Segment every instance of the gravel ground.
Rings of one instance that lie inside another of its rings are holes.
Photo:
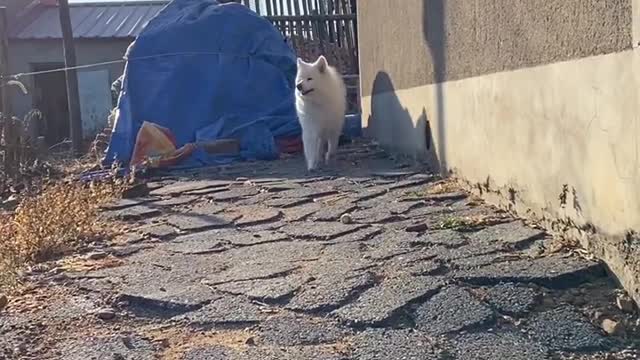
[[[616,301],[621,294],[601,263],[570,253],[547,253],[552,238],[456,189],[427,193],[439,179],[420,168],[391,157],[368,143],[344,146],[333,169],[309,175],[300,157],[206,169],[193,173],[176,174],[149,182],[150,193],[145,198],[124,200],[104,210],[104,220],[127,224],[129,233],[108,244],[92,244],[90,252],[43,264],[25,275],[26,288],[10,297],[8,306],[0,313],[0,359],[315,359],[319,360],[482,359],[638,359],[638,319],[631,309],[621,310]]]

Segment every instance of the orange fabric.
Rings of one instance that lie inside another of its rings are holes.
[[[174,165],[190,155],[196,148],[195,144],[187,144],[178,149],[175,138],[169,130],[165,128],[152,123],[145,121],[138,132],[131,160],[131,166],[143,166],[155,168],[158,167],[166,167]]]

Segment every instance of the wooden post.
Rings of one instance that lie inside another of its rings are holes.
[[[271,16],[275,14],[273,14],[272,5],[272,0],[266,0],[266,16]]]
[[[6,78],[0,79],[0,102],[2,106],[2,118],[0,118],[3,128],[0,133],[0,139],[3,132],[4,134],[5,145],[4,148],[4,170],[9,177],[14,176],[15,165],[15,140],[12,131],[12,118],[11,105],[9,101],[8,87]],[[5,76],[9,74],[8,45],[8,32],[7,7],[0,7],[0,75]]]
[[[0,7],[0,75],[8,75],[9,71],[8,64],[8,36],[7,11],[7,7]],[[2,111],[4,117],[10,116],[11,112],[8,96],[8,87],[6,83],[7,79],[3,79],[0,88]]]
[[[68,0],[59,0],[59,14],[62,33],[66,72],[66,83],[68,100],[70,132],[73,150],[75,156],[79,156],[82,154],[83,144],[82,122],[81,117],[79,98],[77,71],[73,69],[76,65],[76,56],[72,30]]]

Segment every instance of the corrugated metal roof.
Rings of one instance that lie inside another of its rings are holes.
[[[131,38],[137,36],[152,18],[166,5],[168,1],[154,1],[134,2],[121,1],[117,2],[87,3],[70,3],[70,14],[74,38],[82,39],[109,38]],[[58,39],[62,38],[60,26],[58,9],[54,6],[40,5],[31,10],[12,25],[9,36],[12,39],[26,40],[31,39]]]

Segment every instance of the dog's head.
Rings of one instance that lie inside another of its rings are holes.
[[[316,91],[319,84],[327,74],[328,66],[328,62],[324,56],[320,56],[316,62],[310,63],[305,62],[301,59],[298,59],[297,66],[298,68],[296,80],[296,90],[299,95],[306,96],[310,96]]]

